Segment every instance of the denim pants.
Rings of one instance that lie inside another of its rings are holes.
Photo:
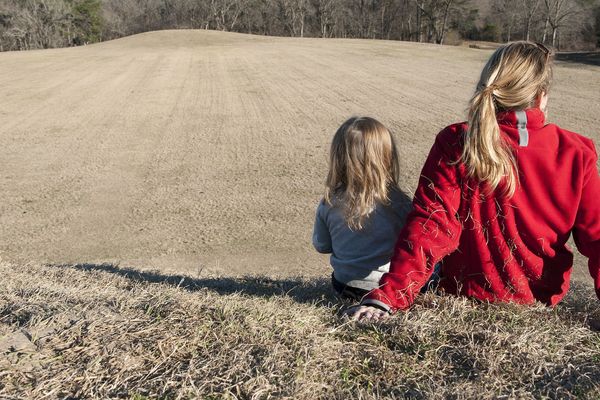
[[[333,272],[331,276],[332,285],[337,294],[344,299],[357,301],[361,301],[362,299],[369,291],[362,289],[349,286],[339,281],[335,278]]]
[[[342,298],[357,301],[361,301],[364,296],[370,292],[368,290],[352,287],[345,284],[337,280],[332,272],[331,279],[333,288]],[[421,288],[420,292],[425,293],[428,291],[436,291],[441,278],[441,261],[435,265],[433,273],[425,285]]]

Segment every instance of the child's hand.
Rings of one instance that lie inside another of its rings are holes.
[[[356,305],[347,309],[342,313],[342,317],[346,317],[352,320],[360,322],[377,322],[386,319],[389,315],[389,313],[380,309],[371,306],[363,305]]]

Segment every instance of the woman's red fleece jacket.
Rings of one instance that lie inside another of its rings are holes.
[[[467,177],[465,166],[459,161],[462,151],[462,137],[467,128],[465,123],[451,125],[439,133],[424,166],[413,203],[414,209],[397,241],[389,272],[382,277],[379,288],[369,293],[362,303],[376,305],[392,311],[408,308],[431,275],[434,265],[443,259],[441,288],[447,292],[471,297],[485,301],[515,302],[528,304],[537,301],[550,305],[558,303],[568,291],[573,255],[566,243],[572,232],[579,251],[589,258],[589,271],[594,280],[596,292],[600,298],[600,179],[597,167],[597,156],[593,141],[545,122],[544,113],[537,108],[524,111],[499,113],[498,118],[501,133],[513,149],[517,160],[519,181],[516,192],[510,199],[502,196],[499,190],[486,196],[484,186]]]

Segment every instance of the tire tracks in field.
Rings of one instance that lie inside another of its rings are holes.
[[[189,178],[192,172],[189,165],[194,165],[193,161],[198,161],[194,115],[194,110],[202,106],[198,102],[203,94],[199,82],[199,74],[204,71],[193,71],[197,59],[186,53],[170,54],[179,61],[172,62],[164,72],[164,79],[170,82],[173,92],[163,104],[161,113],[164,119],[159,127],[155,127],[157,138],[153,148],[147,149],[151,156],[141,172],[141,184],[134,207],[130,209],[128,217],[132,230],[137,231],[144,248],[153,248],[153,256],[169,255],[175,251],[185,251],[180,244],[188,244],[185,233],[190,222],[188,205],[181,204],[183,198],[195,198],[198,193],[189,186]],[[205,165],[203,169],[210,167]]]
[[[322,274],[326,261],[312,252],[310,241],[315,206],[322,192],[329,144],[338,125],[352,114],[371,114],[390,126],[399,143],[404,187],[414,188],[424,159],[436,133],[446,124],[461,119],[476,76],[488,53],[469,49],[380,41],[264,38],[219,32],[191,31],[169,31],[144,34],[82,48],[0,55],[0,94],[11,102],[0,109],[0,256],[43,262],[88,262],[119,261],[145,267],[157,266],[179,272],[196,272],[199,264],[215,273]],[[569,128],[599,140],[594,104],[598,102],[597,67],[569,68],[568,73],[559,65],[557,69],[556,100],[551,103],[551,117]]]
[[[83,198],[87,188],[94,186],[94,182],[88,182],[86,178],[91,176],[94,181],[102,164],[97,157],[102,153],[102,143],[108,142],[111,124],[115,117],[114,109],[121,110],[130,100],[128,89],[145,83],[144,75],[135,80],[137,65],[132,59],[123,64],[123,59],[117,59],[112,64],[95,66],[107,75],[100,88],[94,88],[93,94],[88,95],[95,80],[87,78],[78,80],[76,85],[65,88],[49,101],[50,105],[46,111],[32,118],[30,125],[39,124],[39,120],[51,119],[53,114],[65,108],[60,106],[70,92],[70,100],[78,106],[71,109],[68,118],[62,121],[63,126],[56,130],[51,122],[41,130],[41,134],[46,134],[45,141],[37,141],[25,159],[15,160],[17,165],[24,163],[29,169],[21,169],[21,175],[15,176],[15,182],[29,182],[28,186],[21,185],[7,206],[7,212],[2,212],[3,218],[18,218],[18,214],[8,212],[23,209],[22,213],[29,213],[28,226],[18,226],[19,230],[23,230],[28,233],[29,240],[38,239],[40,247],[51,248],[55,245],[59,247],[79,248],[78,243],[86,238],[80,236],[98,227],[89,224],[84,217],[81,223],[76,223],[78,212],[87,199]],[[44,170],[52,173],[52,181],[40,182],[36,177]],[[92,210],[88,217],[97,214]],[[66,253],[76,253],[76,251],[62,251]],[[12,237],[11,232],[6,232],[8,237]],[[67,137],[63,132],[70,132]]]

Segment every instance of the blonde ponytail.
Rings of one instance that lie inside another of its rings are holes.
[[[461,160],[466,166],[468,175],[487,185],[488,193],[501,187],[503,196],[511,197],[514,193],[518,183],[517,163],[513,151],[501,134],[496,115],[499,111],[518,111],[533,107],[539,95],[548,91],[551,78],[551,54],[549,50],[538,44],[522,41],[509,44],[499,48],[492,56],[484,68],[476,90],[470,102],[468,117],[468,130],[465,135],[464,146]]]

